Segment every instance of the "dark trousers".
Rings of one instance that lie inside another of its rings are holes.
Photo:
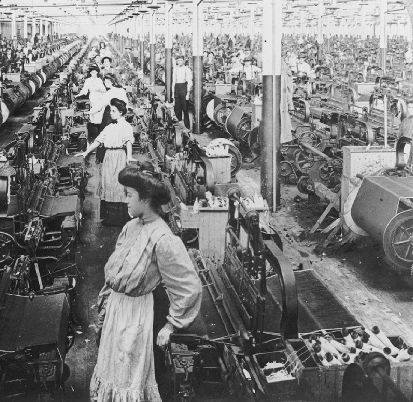
[[[184,124],[187,129],[190,129],[190,123],[189,118],[188,107],[186,98],[187,92],[187,83],[176,83],[175,86],[175,90],[174,94],[175,98],[175,104],[174,108],[175,114],[178,120],[182,122],[182,112],[183,114]]]

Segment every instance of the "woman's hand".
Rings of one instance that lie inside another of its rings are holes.
[[[127,160],[127,164],[135,164],[139,161],[136,159],[132,158],[128,158]]]
[[[96,342],[97,346],[100,346],[100,341],[102,333],[102,327],[97,327],[95,328]]]
[[[78,153],[73,156],[77,157],[82,157],[84,158],[88,155],[84,152],[80,152],[82,153]]]
[[[174,333],[174,328],[172,324],[168,322],[159,332],[157,338],[157,344],[160,348],[164,348],[169,343],[170,337],[171,334]]]

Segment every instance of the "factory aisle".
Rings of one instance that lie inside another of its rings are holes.
[[[78,285],[75,309],[80,321],[81,326],[75,329],[76,336],[74,345],[68,354],[66,361],[70,368],[71,374],[66,384],[66,392],[63,401],[88,401],[89,382],[97,359],[97,349],[94,326],[97,315],[97,297],[104,281],[104,266],[115,245],[116,239],[122,228],[116,227],[106,227],[101,225],[99,217],[99,198],[95,195],[98,183],[98,171],[93,154],[89,160],[88,172],[90,173],[84,205],[84,220],[81,235],[81,244],[79,244],[79,256],[78,263],[80,269],[85,275]]]

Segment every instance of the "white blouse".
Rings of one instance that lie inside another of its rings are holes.
[[[110,105],[110,103],[111,99],[116,98],[121,100],[125,102],[127,107],[128,107],[128,99],[126,91],[124,88],[113,87],[110,89],[105,93],[106,105]]]
[[[105,127],[96,139],[97,142],[104,144],[105,148],[122,148],[128,142],[134,143],[133,129],[131,125],[123,117],[119,119],[117,123],[112,123]]]
[[[106,89],[101,78],[97,77],[96,78],[92,77],[90,77],[85,80],[84,85],[82,89],[79,94],[80,96],[85,95],[89,93],[95,92],[99,92],[103,93],[106,92]]]

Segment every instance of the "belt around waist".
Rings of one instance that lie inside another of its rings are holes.
[[[106,150],[122,150],[125,148],[123,147],[112,147],[114,148],[109,147],[105,147]]]
[[[184,83],[175,83],[175,85],[187,85],[187,82],[182,82]]]

